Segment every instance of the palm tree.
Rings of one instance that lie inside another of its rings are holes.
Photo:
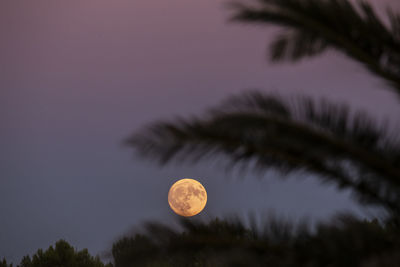
[[[252,227],[244,227],[241,221],[237,219],[221,220],[216,219],[206,223],[181,219],[182,232],[178,231],[159,223],[146,223],[146,229],[143,233],[125,237],[114,243],[112,251],[116,267],[145,266],[286,266],[290,267],[329,266],[352,267],[356,266],[373,267],[388,267],[399,266],[400,262],[400,233],[380,224],[376,221],[361,221],[349,216],[337,217],[330,225],[318,224],[312,232],[306,224],[295,225],[287,221],[271,218],[260,227],[256,227],[256,222],[252,220]]]
[[[234,12],[232,20],[246,23],[271,24],[282,26],[285,30],[270,46],[270,54],[273,61],[291,60],[296,61],[303,58],[317,55],[331,48],[338,50],[354,60],[361,63],[374,74],[388,81],[391,88],[396,94],[400,95],[400,14],[394,12],[389,8],[387,12],[388,25],[382,21],[369,3],[361,0],[354,5],[346,0],[252,0],[253,5],[235,2],[231,5]]]
[[[248,92],[231,98],[202,116],[188,119],[180,119],[170,122],[157,122],[126,139],[126,144],[132,147],[143,156],[148,156],[164,164],[172,160],[193,159],[196,163],[199,158],[226,155],[234,165],[240,163],[243,167],[254,166],[258,170],[275,168],[283,172],[300,171],[316,174],[319,179],[334,184],[340,189],[350,189],[361,203],[376,205],[385,209],[392,215],[400,216],[400,143],[398,137],[390,135],[384,125],[380,125],[363,111],[352,112],[346,105],[333,103],[326,100],[316,103],[309,98],[285,99],[275,95],[267,95],[256,92]],[[361,1],[354,5],[344,0],[259,0],[246,5],[240,2],[232,3],[233,12],[232,20],[247,23],[270,24],[282,26],[285,31],[270,45],[271,60],[280,61],[288,59],[294,61],[319,54],[330,47],[361,63],[373,74],[386,80],[388,84],[387,88],[400,97],[400,15],[388,10],[389,26],[382,22],[368,3]]]
[[[124,259],[133,253],[136,258],[133,262],[163,264],[167,266],[359,266],[368,267],[400,266],[400,234],[400,141],[397,135],[390,134],[385,125],[378,122],[365,112],[351,110],[348,106],[324,100],[317,102],[307,97],[288,98],[254,91],[230,97],[220,105],[197,117],[156,122],[129,137],[125,142],[141,155],[157,160],[162,165],[174,160],[197,162],[201,159],[215,157],[226,159],[228,165],[261,171],[274,168],[284,173],[301,171],[313,174],[320,180],[336,185],[340,189],[350,189],[360,203],[376,205],[387,211],[389,216],[384,220],[367,222],[349,217],[333,220],[328,225],[320,224],[311,232],[306,226],[298,227],[283,221],[267,221],[260,232],[253,227],[247,228],[238,220],[214,221],[204,224],[182,220],[183,233],[179,233],[164,225],[148,224],[148,234],[128,238],[114,245],[115,258]],[[395,95],[400,96],[400,15],[391,11],[387,12],[388,23],[384,23],[376,14],[371,5],[363,1],[352,4],[345,0],[255,0],[231,3],[234,22],[280,25],[284,30],[271,44],[269,51],[272,62],[289,60],[294,61],[320,54],[330,48],[345,54],[351,59],[360,63],[372,73],[387,82],[385,89],[391,90]],[[139,253],[136,244],[146,244],[153,256],[150,260],[145,253]],[[133,245],[127,250],[122,250],[123,242]]]

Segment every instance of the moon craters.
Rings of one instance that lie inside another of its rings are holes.
[[[206,191],[202,185],[198,181],[191,179],[181,179],[172,185],[169,192],[168,197],[168,201],[170,206],[174,212],[182,216],[188,217],[193,216],[199,213],[204,208],[207,201],[207,195]]]

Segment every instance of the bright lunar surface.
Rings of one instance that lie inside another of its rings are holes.
[[[207,200],[207,194],[205,189],[200,182],[193,179],[182,179],[174,183],[171,187],[168,194],[168,201],[170,206],[173,211],[179,215],[187,217],[193,216],[201,212],[204,208],[206,204]]]

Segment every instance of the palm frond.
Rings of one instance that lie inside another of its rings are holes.
[[[118,247],[120,251],[126,251],[122,254],[114,253],[115,267],[142,266],[302,266],[338,266],[343,267],[361,266],[370,261],[378,263],[389,262],[393,266],[400,262],[400,258],[391,256],[399,252],[400,246],[399,240],[400,234],[398,230],[391,228],[385,223],[380,223],[376,221],[363,221],[347,215],[335,218],[330,224],[318,224],[313,231],[303,225],[272,217],[262,223],[260,229],[245,226],[241,219],[216,219],[207,223],[185,219],[181,220],[182,231],[178,231],[159,223],[150,223],[151,227],[144,233],[137,234],[131,237],[127,236],[113,244],[113,250]],[[131,254],[130,259],[126,260],[125,255]],[[154,246],[141,245],[149,243],[157,245]]]
[[[373,73],[386,80],[392,85],[396,93],[400,95],[400,54],[399,15],[389,10],[388,15],[390,19],[390,25],[385,25],[368,2],[360,1],[354,5],[345,0],[253,0],[252,4],[241,2],[233,2],[234,13],[232,19],[239,22],[278,25],[284,27],[285,31],[272,42],[270,49],[272,61],[290,60],[296,61],[306,57],[317,55],[329,48],[333,48],[344,53],[351,58],[361,63]]]
[[[235,164],[252,165],[258,170],[274,168],[284,172],[301,171],[317,174],[322,181],[336,184],[340,189],[352,189],[361,202],[381,205],[393,211],[400,212],[400,143],[388,135],[385,127],[380,126],[364,112],[350,112],[346,106],[323,101],[317,104],[311,99],[303,97],[286,101],[274,95],[264,95],[254,92],[232,97],[217,108],[211,109],[203,118],[181,119],[171,122],[154,123],[144,130],[131,136],[126,141],[127,145],[133,147],[140,156],[148,156],[164,164],[173,159],[180,161],[191,160],[196,162],[203,158],[226,156]]]

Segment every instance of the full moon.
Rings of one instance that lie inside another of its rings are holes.
[[[185,178],[177,181],[171,187],[168,194],[168,201],[171,208],[175,213],[182,216],[187,217],[193,216],[201,212],[204,208],[206,204],[207,200],[207,194],[205,189],[199,181],[192,179]]]

